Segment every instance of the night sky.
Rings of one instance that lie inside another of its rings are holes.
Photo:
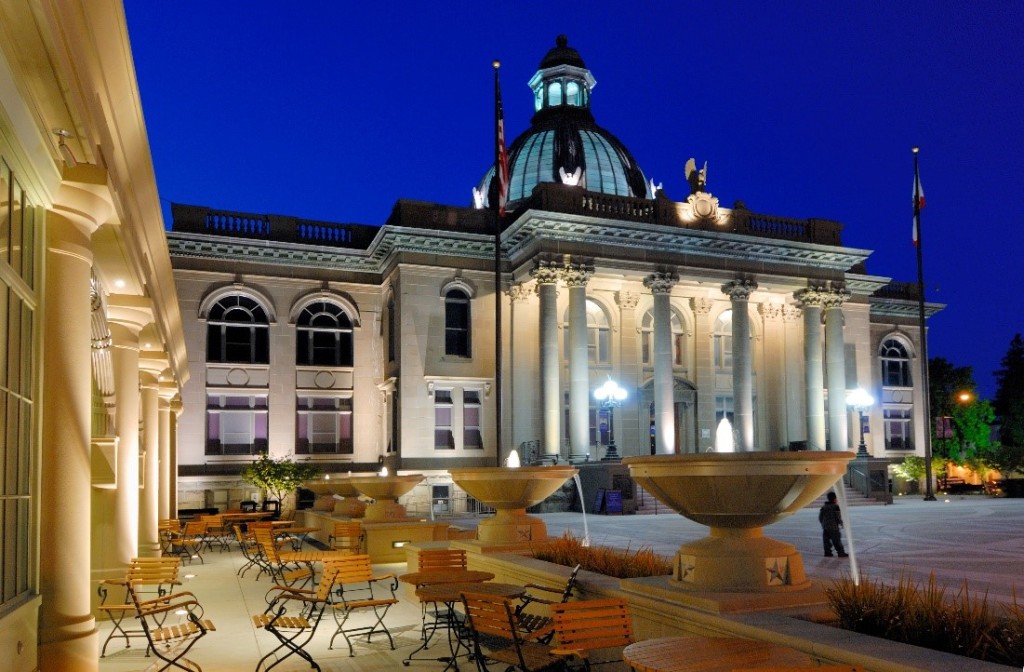
[[[752,211],[785,217],[833,219],[844,223],[844,245],[871,250],[869,274],[916,282],[916,260],[911,242],[913,146],[919,144],[922,182],[927,202],[922,218],[927,299],[948,307],[930,321],[929,353],[972,368],[983,398],[995,393],[994,373],[1014,334],[1024,330],[1024,290],[1019,279],[1024,225],[1024,121],[1024,2],[1012,1],[859,3],[787,2],[457,2],[403,3],[125,0],[129,30],[161,199],[222,209],[381,225],[399,198],[469,206],[473,188],[493,160],[493,59],[500,59],[508,143],[528,127],[533,108],[527,82],[558,34],[566,34],[598,82],[591,103],[596,120],[628,146],[645,173],[677,201],[689,194],[682,169],[689,156],[708,163],[708,189],[726,207],[741,199]]]

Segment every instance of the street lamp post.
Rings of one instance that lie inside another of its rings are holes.
[[[594,396],[607,411],[609,426],[609,443],[607,451],[602,461],[618,461],[622,458],[618,455],[615,443],[614,426],[614,411],[627,396],[626,390],[618,386],[610,377],[602,386],[594,391]]]
[[[864,413],[874,404],[874,398],[862,388],[857,388],[847,393],[846,401],[847,405],[855,409],[858,413],[860,429],[860,440],[856,457],[859,459],[865,459],[869,457],[866,447],[864,435]]]

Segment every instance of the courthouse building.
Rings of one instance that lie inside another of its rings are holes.
[[[523,461],[599,461],[614,438],[618,455],[715,451],[723,422],[736,450],[849,449],[858,442],[857,414],[847,407],[847,391],[862,386],[878,400],[866,415],[868,451],[875,457],[895,459],[921,451],[924,430],[916,294],[865,270],[870,251],[843,247],[839,222],[788,218],[720,205],[693,161],[674,189],[655,189],[625,145],[596,122],[595,80],[578,52],[560,37],[529,82],[530,96],[505,95],[507,118],[518,118],[533,100],[531,127],[510,144],[507,215],[501,220],[499,270],[495,273],[496,181],[489,170],[466,207],[400,200],[383,226],[336,223],[175,204],[168,240],[185,328],[191,375],[183,388],[179,452],[180,496],[192,506],[230,506],[247,494],[237,488],[237,470],[262,451],[315,463],[327,474],[387,467],[437,473],[428,483],[435,497],[450,465],[500,465],[515,448]],[[610,379],[627,393],[618,407],[596,400],[594,392]],[[500,335],[501,374],[495,359]]]
[[[499,273],[495,274],[495,183],[486,175],[472,207],[399,201],[383,226],[342,224],[175,205],[172,230],[165,233],[122,5],[118,0],[0,0],[0,466],[0,658],[5,669],[79,672],[98,669],[94,581],[120,575],[130,557],[159,555],[157,522],[186,504],[237,505],[240,469],[262,451],[316,463],[329,472],[390,468],[423,471],[440,480],[448,465],[499,464],[514,447],[529,461],[601,460],[613,437],[620,454],[695,452],[716,448],[716,431],[726,418],[739,450],[851,448],[855,415],[844,405],[847,390],[861,385],[879,400],[869,411],[868,450],[879,459],[921,453],[925,431],[915,299],[885,278],[866,273],[869,251],[843,247],[838,222],[793,219],[720,206],[695,167],[688,183],[655,192],[626,147],[593,120],[594,79],[577,52],[562,41],[547,54],[530,85],[535,111],[531,127],[511,144],[508,213],[500,225]],[[595,401],[593,391],[610,378],[628,393],[617,409]],[[519,118],[525,103],[509,95],[509,118]]]

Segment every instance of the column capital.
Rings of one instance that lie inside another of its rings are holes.
[[[706,297],[695,297],[691,299],[691,308],[696,315],[707,315],[711,312],[714,302]]]
[[[160,351],[147,351],[140,353],[139,366],[140,370],[149,374],[158,379],[168,368],[169,362],[166,352]]]
[[[639,301],[639,295],[633,293],[620,291],[616,293],[616,301],[621,309],[635,309]]]
[[[584,263],[567,263],[561,269],[561,279],[570,287],[581,287],[585,286],[594,273],[594,266]]]
[[[504,291],[509,297],[512,303],[523,302],[527,300],[532,292],[528,289],[524,283],[518,283],[520,284],[511,285]]]
[[[645,277],[643,281],[644,286],[651,290],[652,294],[668,294],[678,282],[679,278],[677,274],[673,272],[655,272]]]
[[[722,285],[721,290],[723,293],[729,296],[731,300],[748,300],[753,292],[757,290],[758,286],[757,281],[749,279],[737,278]]]
[[[540,260],[537,264],[531,271],[531,275],[538,285],[545,284],[557,284],[560,277],[560,273],[561,265],[547,260]]]
[[[831,290],[823,297],[823,305],[826,310],[841,308],[843,304],[851,298],[852,294],[844,286],[833,283]]]
[[[758,312],[765,320],[779,320],[783,318],[784,305],[777,303],[762,303],[758,305]]]
[[[802,310],[797,306],[790,304],[784,304],[782,307],[782,319],[786,322],[792,322],[800,319],[802,315]]]
[[[107,299],[107,316],[108,322],[123,326],[134,332],[136,336],[145,327],[154,322],[154,316],[151,301],[146,297],[134,295],[111,295]]]

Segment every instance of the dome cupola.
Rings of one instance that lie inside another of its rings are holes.
[[[569,47],[566,36],[558,36],[555,47],[546,54],[529,83],[534,99],[534,114],[529,128],[512,142],[508,150],[510,176],[507,208],[511,210],[530,197],[534,188],[541,182],[574,184],[593,192],[637,198],[653,198],[647,181],[628,149],[611,133],[597,125],[590,108],[591,97],[596,81],[576,49]],[[485,207],[496,200],[498,187],[492,165],[478,187],[478,207]]]

